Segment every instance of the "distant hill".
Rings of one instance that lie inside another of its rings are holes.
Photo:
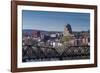
[[[36,32],[40,31],[41,32],[47,32],[56,33],[58,33],[56,32],[61,33],[61,31],[49,31],[41,30],[29,29],[23,29],[23,31],[22,29],[23,33],[32,33],[33,31]]]
[[[41,33],[51,33],[49,34],[54,33],[63,33],[60,31],[47,31],[41,30],[29,29],[23,29],[22,32],[23,35],[27,35],[26,34],[30,36],[30,34],[31,36],[33,32],[38,32],[39,31]]]
[[[32,35],[33,32],[38,32],[39,31],[41,33],[47,33],[51,34],[56,33],[63,33],[60,31],[49,31],[41,30],[29,29],[23,29],[22,32],[23,36],[24,35],[28,34],[26,35]],[[83,33],[91,33],[88,31],[79,31],[81,32],[77,31],[73,31],[72,34],[77,35],[81,35]]]
[[[43,32],[47,32],[45,31],[39,30],[27,29],[23,29],[22,32],[23,35],[26,35],[27,32],[27,35],[32,35],[33,32],[39,32],[37,31]]]

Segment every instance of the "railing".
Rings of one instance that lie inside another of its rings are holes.
[[[63,47],[57,48],[48,47],[44,46],[46,47],[40,46],[35,46],[35,47],[31,45],[25,45],[27,46],[23,46],[23,52],[22,50],[23,57],[22,55],[23,61],[22,59],[23,62],[32,61],[44,61],[59,60],[66,60],[81,59],[89,59],[90,57],[90,47],[88,46],[71,46],[65,47],[61,48]]]

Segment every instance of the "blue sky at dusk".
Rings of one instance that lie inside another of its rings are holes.
[[[34,29],[38,30],[53,31],[62,31],[64,30],[64,26],[68,24],[70,24],[72,28],[72,31],[86,31],[90,29],[90,14],[88,13],[78,13],[72,12],[74,13],[70,12],[59,12],[45,11],[39,11],[27,10],[23,10],[22,13],[22,19],[23,29]]]

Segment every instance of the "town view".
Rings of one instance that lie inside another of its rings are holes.
[[[62,32],[50,31],[34,30],[23,30],[23,41],[22,39],[23,46],[22,44],[23,48],[23,62],[32,61],[44,61],[59,60],[67,60],[82,59],[89,59],[90,57],[90,34],[89,30],[87,31],[76,32],[72,31],[71,25],[69,24],[68,24],[64,26],[64,31]]]
[[[90,15],[89,13],[85,13],[67,12],[61,12],[47,11],[43,11],[27,10],[23,10],[22,13],[22,62],[32,62],[49,61],[55,61],[72,60],[77,60],[90,59]]]

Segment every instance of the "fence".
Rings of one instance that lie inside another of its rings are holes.
[[[56,48],[49,47],[45,47],[39,46],[35,47],[31,45],[25,45],[27,46],[23,46],[22,55],[22,60],[23,62],[32,61],[48,61],[55,60],[53,61],[58,60],[67,60],[82,59],[89,59],[90,57],[90,47],[88,46],[70,46],[66,47],[68,46],[64,47]]]

